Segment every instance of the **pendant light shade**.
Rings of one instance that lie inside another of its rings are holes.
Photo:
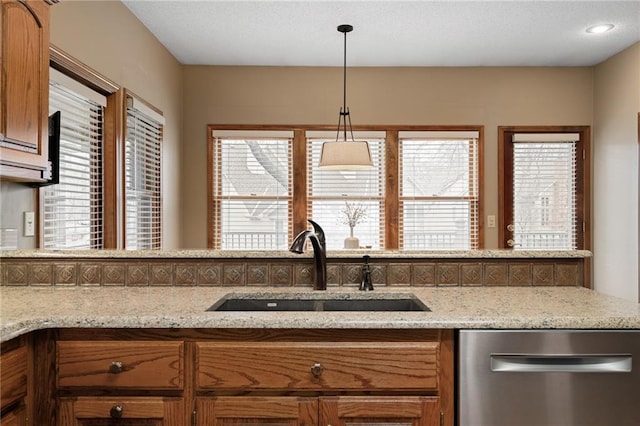
[[[322,147],[319,164],[319,168],[343,170],[354,170],[373,167],[373,164],[369,147],[368,142],[354,140],[349,109],[346,105],[346,41],[347,33],[353,31],[353,26],[344,24],[337,27],[338,31],[344,34],[344,55],[343,78],[343,106],[340,111],[336,138],[336,142],[324,142]],[[347,120],[351,137],[350,141],[347,140]],[[343,140],[338,141],[342,128]]]
[[[349,170],[363,169],[372,167],[373,165],[368,143],[365,141],[332,141],[323,143],[320,158],[320,162],[319,167],[328,169]]]

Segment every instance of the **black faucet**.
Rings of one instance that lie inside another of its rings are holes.
[[[298,234],[293,241],[289,249],[292,252],[300,254],[304,252],[307,239],[311,241],[314,253],[314,270],[315,274],[313,290],[326,290],[327,283],[326,280],[326,243],[324,231],[322,229],[317,223],[311,220],[307,220],[313,226],[314,230],[305,230]]]
[[[359,290],[364,291],[370,291],[374,290],[371,279],[371,271],[370,266],[368,263],[370,256],[364,254],[363,258],[364,260],[364,264],[362,268],[362,281],[360,285]]]

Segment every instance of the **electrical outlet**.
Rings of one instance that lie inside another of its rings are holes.
[[[23,235],[26,237],[33,237],[35,234],[35,212],[24,212],[24,220]]]
[[[496,226],[496,216],[494,215],[488,215],[487,218],[487,227],[490,228],[495,228]]]

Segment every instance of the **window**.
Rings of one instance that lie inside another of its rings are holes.
[[[482,194],[480,182],[482,163],[482,126],[412,126],[408,129],[398,126],[366,126],[354,131],[355,140],[368,140],[374,167],[369,169],[351,170],[320,169],[318,165],[323,141],[335,141],[335,131],[323,126],[238,126],[210,125],[208,145],[208,247],[215,249],[263,250],[268,249],[286,250],[296,233],[309,228],[308,219],[316,221],[325,231],[328,250],[347,248],[347,240],[352,231],[346,213],[350,208],[363,214],[353,228],[353,236],[357,238],[359,247],[384,250],[441,250],[482,248],[483,243],[479,220],[482,216]]]
[[[125,249],[161,249],[161,144],[163,136],[163,126],[164,120],[162,115],[132,96],[128,95],[126,113],[126,134],[124,150],[125,154],[124,166],[125,172]]]
[[[384,132],[354,132],[355,139],[368,141],[374,167],[369,169],[355,170],[326,170],[318,167],[322,145],[324,141],[335,141],[335,133],[329,134],[321,132],[307,132],[308,171],[308,217],[332,231],[326,235],[328,249],[337,249],[344,248],[344,239],[350,236],[351,230],[346,217],[347,211],[357,209],[363,213],[353,230],[354,236],[358,238],[360,246],[377,249],[384,246],[384,194]]]
[[[583,249],[589,247],[584,235],[587,228],[588,204],[585,194],[588,194],[585,172],[588,168],[587,148],[588,128],[579,127],[570,129],[564,128],[555,133],[553,128],[545,129],[501,129],[500,135],[503,160],[504,164],[502,181],[505,189],[503,198],[505,223],[502,238],[505,247],[530,250],[564,250]]]
[[[213,195],[214,247],[219,249],[236,250],[286,250],[291,239],[292,230],[292,131],[278,132],[256,132],[228,131],[214,133],[213,155],[215,159],[213,182],[214,188]]]
[[[103,215],[102,170],[103,126],[103,111],[107,98],[51,68],[49,112],[61,111],[61,123],[59,184],[44,187],[40,194],[42,223],[43,224],[42,247],[46,249],[99,249],[103,247],[102,219]]]
[[[479,244],[478,233],[479,229],[478,220],[479,200],[478,187],[478,132],[400,132],[399,138],[400,180],[400,217],[401,223],[400,248],[408,250],[477,249]]]

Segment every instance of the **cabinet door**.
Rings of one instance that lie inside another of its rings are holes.
[[[320,397],[320,425],[347,426],[369,425],[384,426],[440,426],[440,418],[439,399],[435,397],[386,397],[365,396],[361,397]]]
[[[42,0],[2,0],[0,12],[0,23],[2,34],[0,45],[1,60],[0,133],[0,172],[5,176],[14,169],[25,168],[31,171],[36,176],[42,177],[42,172],[48,170],[48,101],[49,67],[49,6]]]
[[[20,406],[15,409],[0,418],[0,424],[3,426],[23,426],[27,425],[26,407]]]
[[[80,397],[76,398],[61,398],[59,406],[58,426],[109,426],[116,425],[139,426],[170,426],[188,424],[183,399],[177,398],[147,397]]]
[[[210,398],[198,398],[197,403],[197,426],[227,426],[250,425],[256,426],[268,424],[272,426],[307,426],[316,425],[318,420],[318,398],[286,397],[214,397]]]

